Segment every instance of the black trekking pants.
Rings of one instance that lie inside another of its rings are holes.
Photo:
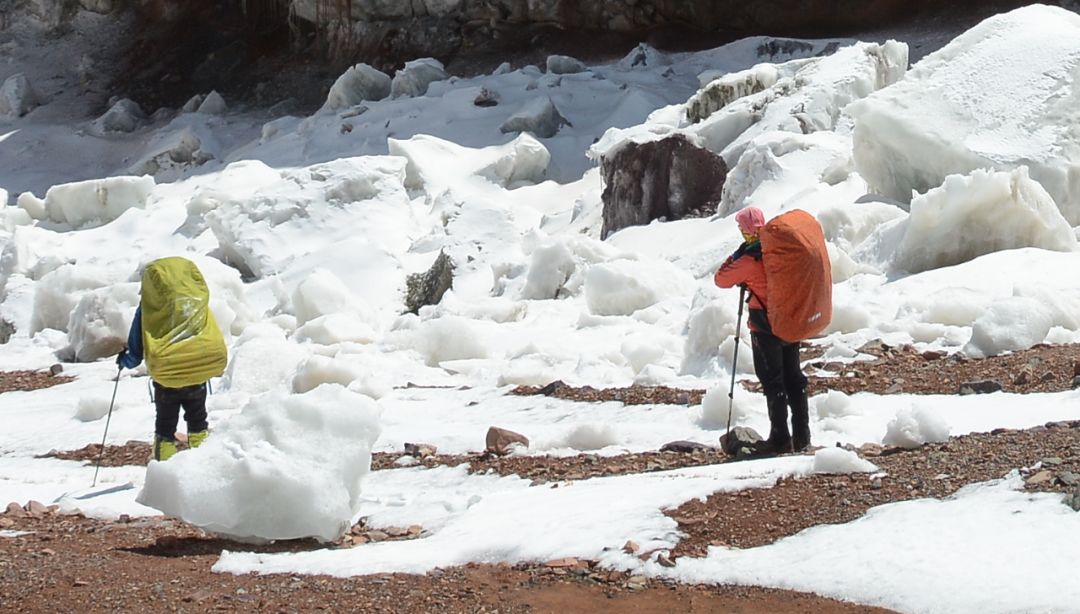
[[[808,413],[806,393],[807,379],[801,369],[798,343],[788,343],[767,332],[752,331],[751,336],[755,371],[761,383],[768,404],[771,427],[770,439],[775,439],[783,443],[789,436],[787,421],[787,406],[791,407],[794,430],[808,440]]]
[[[154,400],[156,409],[155,434],[159,439],[174,441],[181,406],[184,410],[184,418],[187,425],[187,432],[191,433],[208,430],[206,404],[207,388],[205,383],[181,388],[168,388],[154,382]]]

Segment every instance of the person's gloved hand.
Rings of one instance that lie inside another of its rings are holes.
[[[127,349],[120,351],[117,356],[116,361],[117,365],[122,368],[127,357]]]

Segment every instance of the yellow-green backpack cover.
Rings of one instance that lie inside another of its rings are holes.
[[[202,274],[194,263],[182,257],[168,257],[156,260],[147,265],[142,275],[141,304],[142,335],[148,370],[153,380],[164,387],[177,388],[201,384],[223,373],[227,363],[227,351],[222,334],[209,308],[209,291]]]

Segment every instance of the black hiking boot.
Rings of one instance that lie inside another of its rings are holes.
[[[811,445],[811,437],[809,425],[808,402],[806,391],[802,392],[791,397],[790,402],[792,415],[791,419],[792,423],[792,445],[793,451],[797,453],[805,450]]]
[[[767,397],[768,412],[770,420],[770,433],[767,439],[756,447],[755,452],[762,454],[779,454],[791,452],[791,437],[788,430],[787,419],[787,400],[785,395],[781,393]]]

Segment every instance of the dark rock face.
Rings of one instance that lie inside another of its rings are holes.
[[[657,141],[640,144],[632,143],[619,148],[612,156],[602,158],[601,167],[605,187],[602,196],[604,205],[601,238],[628,226],[643,225],[657,219],[673,220],[714,212],[719,201],[728,169],[720,156],[690,143],[683,135],[676,135]]]
[[[445,252],[441,252],[427,272],[409,275],[406,280],[406,291],[405,304],[407,312],[417,313],[422,306],[437,304],[452,284],[455,265],[451,259]]]

